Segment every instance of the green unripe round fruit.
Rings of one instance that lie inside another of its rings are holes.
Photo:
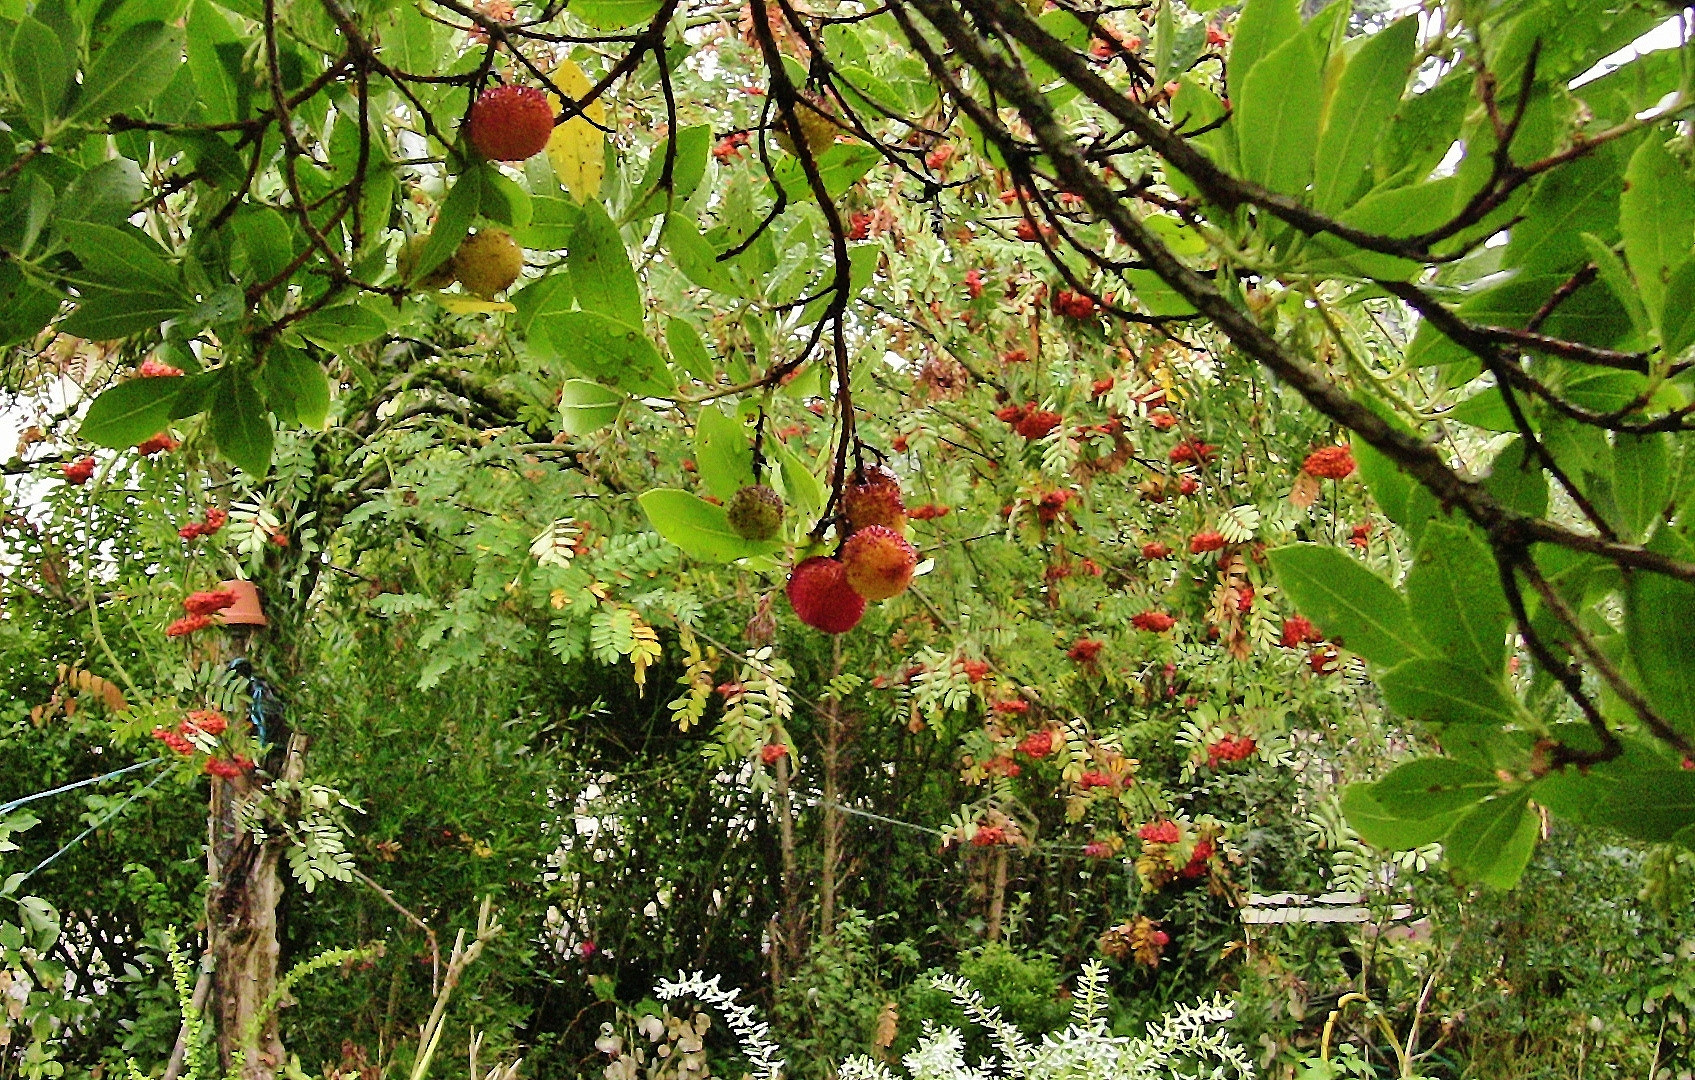
[[[472,293],[489,300],[516,281],[523,266],[523,250],[507,231],[488,227],[468,237],[461,244],[452,260],[453,270],[458,280]]]
[[[438,290],[448,287],[456,279],[452,257],[445,259],[429,272],[418,277],[417,272],[422,254],[430,239],[427,234],[411,237],[402,247],[397,257],[397,274],[401,283],[418,290]]]
[[[743,486],[733,496],[727,508],[726,513],[730,527],[739,536],[750,541],[767,541],[778,537],[784,518],[784,503],[776,491],[763,484]]]

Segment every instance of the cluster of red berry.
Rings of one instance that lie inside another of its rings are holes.
[[[1001,715],[1025,715],[1029,710],[1030,706],[1028,702],[1017,699],[1010,699],[995,702],[992,707],[994,712]]]
[[[191,522],[179,528],[178,535],[183,539],[189,541],[205,536],[211,536],[220,531],[228,522],[228,512],[219,507],[210,507],[206,510],[203,521]]]
[[[1117,786],[1112,777],[1105,773],[1095,770],[1083,772],[1078,781],[1078,786],[1085,792],[1097,788],[1113,788]]]
[[[1026,735],[1017,746],[1018,751],[1033,759],[1042,759],[1052,752],[1054,747],[1054,739],[1051,731],[1045,728]],[[1027,708],[1027,703],[1017,702]]]
[[[869,212],[854,212],[850,214],[847,238],[852,241],[861,241],[867,239],[871,234],[875,216]]]
[[[91,478],[96,468],[96,461],[91,455],[77,461],[63,465],[61,469],[62,478],[68,483],[77,486],[81,486]]]
[[[144,361],[137,369],[135,373],[138,378],[180,377],[184,374],[184,370],[150,357]]]
[[[1208,530],[1197,533],[1191,538],[1189,547],[1192,554],[1202,554],[1220,550],[1226,545],[1226,539],[1222,534],[1215,531]]]
[[[1308,455],[1303,464],[1303,471],[1314,477],[1322,479],[1341,480],[1355,471],[1356,464],[1348,446],[1329,446],[1314,451]]]
[[[1099,859],[1111,858],[1114,853],[1113,845],[1108,841],[1095,840],[1085,844],[1083,848],[1084,857]]]
[[[1084,637],[1076,641],[1067,652],[1067,657],[1076,663],[1086,665],[1094,663],[1106,644],[1102,640]]]
[[[990,847],[998,845],[1005,841],[1005,829],[999,826],[980,826],[975,830],[970,841],[974,846],[983,847]]]
[[[760,754],[761,761],[769,767],[788,755],[788,747],[780,743],[768,743],[761,747]]]
[[[973,683],[981,682],[988,678],[991,672],[991,666],[987,661],[979,660],[962,660],[956,662],[956,669],[965,674],[969,681]]]
[[[1180,831],[1176,823],[1171,821],[1162,821],[1146,823],[1139,828],[1137,834],[1140,839],[1149,844],[1172,844],[1178,842],[1180,838]]]
[[[1007,405],[995,412],[996,418],[1009,424],[1017,434],[1028,440],[1036,440],[1044,437],[1061,424],[1063,418],[1058,413],[1044,409],[1032,402],[1021,405]]]
[[[716,144],[711,152],[713,157],[721,162],[727,161],[739,157],[742,148],[750,142],[750,134],[746,131],[731,132]]]
[[[1070,290],[1061,289],[1055,292],[1052,302],[1053,311],[1066,317],[1078,320],[1090,319],[1096,315],[1100,309],[1095,300],[1087,295]]]
[[[1161,633],[1171,629],[1177,621],[1171,615],[1157,611],[1144,611],[1132,617],[1130,621],[1132,625],[1141,630],[1156,633]]]
[[[933,503],[928,503],[909,510],[908,517],[913,520],[927,521],[947,515],[950,511],[949,507]]]
[[[193,593],[182,602],[187,614],[170,624],[165,631],[167,637],[182,637],[211,626],[213,614],[234,604],[236,600],[233,590],[221,589]]]
[[[1215,459],[1219,449],[1214,445],[1193,439],[1183,439],[1168,453],[1169,460],[1174,463],[1204,463]]]
[[[1150,560],[1162,560],[1168,558],[1170,554],[1170,548],[1166,544],[1159,542],[1148,542],[1142,546],[1141,551],[1143,558]]]
[[[989,760],[984,766],[985,772],[991,776],[999,775],[1009,778],[1017,778],[1021,773],[1021,766],[1010,756],[998,756]]]
[[[1068,503],[1078,497],[1078,493],[1069,489],[1060,489],[1043,494],[1037,502],[1036,507],[1039,520],[1045,524],[1050,524],[1058,520],[1064,513]]]
[[[1232,762],[1244,760],[1255,752],[1257,744],[1253,737],[1231,734],[1209,745],[1206,750],[1209,767],[1216,768],[1223,762]]]
[[[173,451],[180,445],[167,431],[156,434],[136,445],[136,450],[143,456],[151,457],[159,453]]]

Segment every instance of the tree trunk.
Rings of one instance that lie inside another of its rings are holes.
[[[240,807],[263,796],[262,790],[250,776],[230,780],[213,778],[209,819],[207,922],[208,945],[213,959],[213,997],[219,1055],[224,1073],[245,1080],[273,1080],[284,1059],[274,1008],[265,1015],[264,1004],[276,989],[280,948],[277,913],[283,890],[280,863],[286,840],[277,836],[258,844],[240,825]],[[279,778],[297,782],[304,774],[305,737],[291,736]]]
[[[785,975],[793,971],[800,952],[801,919],[798,864],[795,844],[794,815],[790,783],[790,759],[786,754],[775,761],[775,808],[777,813],[782,866],[780,930],[773,949],[779,956],[779,969]]]
[[[824,712],[823,771],[822,863],[820,882],[820,933],[825,938],[833,937],[837,888],[837,867],[841,857],[841,840],[843,828],[843,815],[840,809],[840,775],[842,760],[842,721],[840,700],[832,696]],[[841,673],[842,653],[840,636],[836,636],[834,644],[832,679]]]
[[[1008,855],[1006,846],[1000,845],[995,850],[993,872],[988,915],[988,939],[992,942],[1001,940],[1005,897],[1008,874]]]

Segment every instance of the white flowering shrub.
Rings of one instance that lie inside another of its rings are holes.
[[[987,1030],[996,1046],[992,1056],[975,1063],[966,1060],[964,1035],[958,1030],[927,1021],[917,1046],[901,1059],[902,1072],[861,1055],[840,1063],[837,1080],[1251,1080],[1255,1073],[1247,1054],[1221,1026],[1234,1014],[1222,997],[1179,1008],[1138,1037],[1113,1036],[1105,1018],[1107,971],[1099,961],[1090,961],[1082,969],[1069,1026],[1034,1043],[998,1012],[968,980],[955,976],[937,976],[934,985],[946,992],[972,1022]],[[737,991],[720,989],[717,976],[708,981],[698,972],[657,986],[658,996],[666,1002],[689,996],[719,1009],[737,1036],[756,1080],[782,1080],[784,1063],[765,1023],[756,1021],[751,1007],[735,1004]]]

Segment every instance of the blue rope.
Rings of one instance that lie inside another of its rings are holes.
[[[167,768],[160,771],[158,775],[144,787],[134,792],[125,800],[112,808],[109,812],[31,870],[15,880],[8,880],[8,885],[14,890],[67,852],[95,831],[104,825],[171,774],[172,770]]]
[[[167,760],[164,756],[144,761],[98,776],[71,783],[22,797],[0,805],[0,814],[4,814],[22,805],[98,783],[138,770],[152,764]]]

